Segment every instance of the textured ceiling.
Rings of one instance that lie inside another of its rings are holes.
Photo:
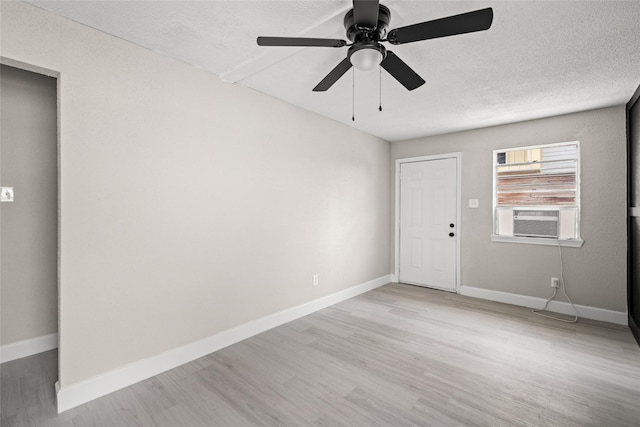
[[[347,48],[280,48],[256,46],[257,35],[346,38],[342,20],[351,5],[351,0],[315,1],[28,1],[34,5],[214,73],[224,80],[246,86],[391,141],[526,120],[626,103],[640,83],[640,1],[559,2],[555,1],[450,1],[446,2],[382,0],[392,10],[389,29],[488,7],[494,10],[493,27],[486,31],[396,46],[386,45],[426,80],[426,84],[410,93],[382,70],[382,112],[378,111],[380,92],[379,70],[347,72],[328,92],[320,93],[310,90],[345,57]],[[352,93],[355,97],[355,119],[352,123]]]

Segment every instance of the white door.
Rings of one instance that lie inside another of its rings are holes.
[[[399,246],[399,282],[452,291],[456,291],[457,275],[457,207],[457,158],[446,158],[441,159],[412,162],[400,164],[400,223]]]

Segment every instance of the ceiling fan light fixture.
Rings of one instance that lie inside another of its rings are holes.
[[[368,71],[376,67],[384,60],[386,52],[384,47],[377,43],[363,43],[354,45],[349,49],[348,56],[349,60],[354,67],[360,70]]]
[[[352,67],[362,70],[371,70],[378,65],[386,71],[409,91],[416,89],[426,82],[414,70],[391,51],[387,51],[380,43],[385,42],[396,45],[487,30],[491,27],[493,19],[493,11],[490,7],[483,9],[409,25],[387,31],[391,15],[389,9],[377,0],[353,0],[353,8],[346,13],[343,23],[350,45],[345,40],[337,39],[298,37],[257,37],[257,43],[261,46],[288,46],[329,47],[338,48],[349,46],[347,57],[329,72],[320,83],[313,88],[313,92],[325,92]]]
[[[379,65],[382,60],[382,54],[378,51],[374,49],[361,49],[357,51],[350,57],[350,61],[354,67],[360,70],[366,71],[370,70]]]

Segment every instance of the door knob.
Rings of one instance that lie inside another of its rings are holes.
[[[449,235],[450,237],[454,237],[455,234],[452,232],[450,232]]]
[[[449,226],[451,227],[449,228],[454,228],[454,224],[452,223],[451,222]]]

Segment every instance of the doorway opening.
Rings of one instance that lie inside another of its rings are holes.
[[[1,57],[0,65],[1,117],[0,152],[0,185],[12,191],[1,191],[6,196],[0,204],[0,301],[1,307],[0,354],[2,363],[57,349],[59,340],[59,153],[58,73],[53,72]]]

